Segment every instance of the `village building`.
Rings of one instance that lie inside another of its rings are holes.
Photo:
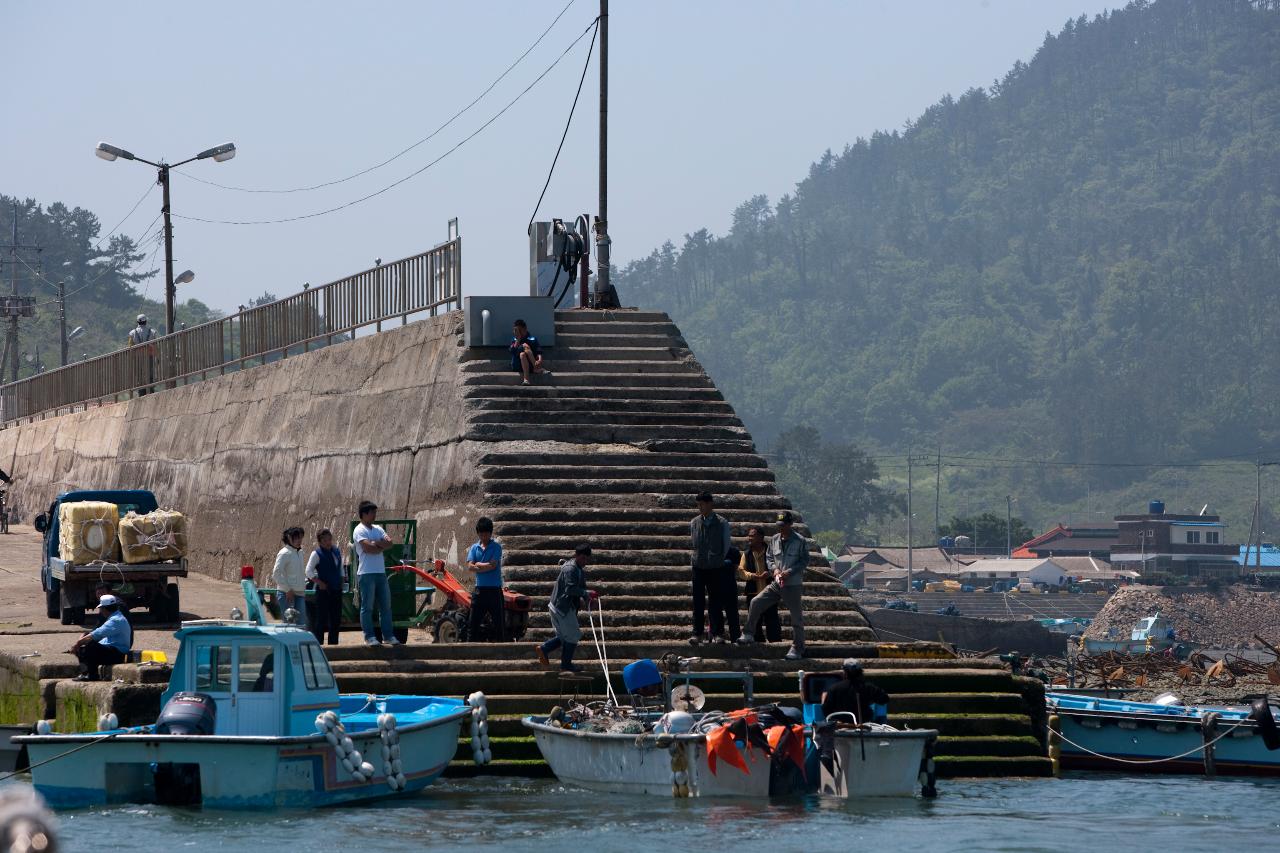
[[[1214,579],[1231,580],[1243,575],[1239,546],[1226,541],[1225,526],[1217,515],[1165,514],[1163,502],[1152,501],[1147,514],[1115,516],[1119,533],[1117,543],[1111,547],[1110,560],[1113,567],[1138,572],[1143,578],[1162,575],[1186,579]]]

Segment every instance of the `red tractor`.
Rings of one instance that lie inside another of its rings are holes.
[[[445,599],[445,603],[436,613],[431,626],[434,643],[453,643],[469,641],[471,597],[458,578],[448,571],[443,560],[435,560],[425,568],[404,564],[389,567],[391,571],[414,573],[441,593]],[[504,635],[509,642],[522,639],[527,629],[531,601],[529,597],[504,588]]]

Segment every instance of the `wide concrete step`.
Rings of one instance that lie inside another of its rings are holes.
[[[592,560],[602,567],[615,566],[623,568],[658,567],[687,567],[691,565],[691,551],[687,549],[629,549],[597,548],[593,546]],[[514,550],[504,553],[504,569],[518,569],[522,567],[551,568],[558,566],[567,558],[563,549],[528,549]],[[587,577],[604,575],[593,572],[594,566],[588,566]],[[512,578],[519,576],[513,573]]]
[[[694,384],[616,385],[616,377],[611,379],[609,384],[581,384],[577,385],[553,384],[539,380],[538,384],[527,386],[519,384],[519,376],[513,372],[514,383],[506,376],[501,383],[493,384],[466,382],[463,396],[467,399],[546,399],[629,400],[633,399],[683,401],[723,401],[723,394],[711,384]]]
[[[940,736],[936,745],[936,756],[1039,756],[1043,754],[1043,748],[1036,736],[1026,735],[957,735]]]
[[[497,523],[530,524],[558,523],[591,524],[599,522],[635,523],[682,523],[687,527],[694,514],[686,507],[591,507],[578,509],[542,507],[509,506],[493,510],[490,515]],[[769,509],[717,507],[715,511],[734,525],[744,528],[749,525],[766,524],[774,527],[774,517]],[[793,516],[799,521],[799,514],[793,511]]]
[[[555,346],[543,348],[544,362],[553,371],[556,366],[583,361],[668,361],[688,359],[692,357],[691,352],[685,347],[678,347],[666,342],[656,346],[633,346],[629,347],[588,345],[565,346],[558,340]],[[464,363],[489,363],[496,369],[510,368],[510,353],[505,347],[470,347],[460,357]]]
[[[706,439],[748,439],[745,428],[738,426],[649,424],[645,425],[614,424],[606,421],[591,422],[536,423],[527,421],[511,423],[470,423],[465,438],[477,441],[551,441],[589,443],[632,443],[672,436]],[[584,421],[590,416],[583,414],[580,419]]]
[[[682,609],[643,611],[609,609],[600,614],[595,614],[597,619],[602,617],[606,626],[611,630],[624,627],[677,626],[687,631],[691,624],[690,604],[686,604]],[[806,628],[822,626],[837,628],[849,627],[862,628],[867,626],[855,610],[811,610],[806,608],[804,615],[804,624]],[[536,608],[530,613],[529,628],[550,628],[550,612],[544,608]],[[785,607],[779,607],[781,622],[785,629],[791,624],[790,615]],[[740,621],[745,618],[745,608],[739,607]],[[579,620],[585,622],[585,613]]]
[[[519,389],[544,387],[553,389],[584,388],[611,388],[626,392],[615,396],[625,396],[634,389],[647,388],[684,388],[707,389],[715,387],[706,374],[687,369],[659,371],[611,371],[595,369],[590,371],[556,371],[549,375],[537,375],[532,386],[522,386],[519,372],[479,372],[465,371],[461,381],[464,386],[486,386],[485,396],[493,396],[497,389],[514,387]],[[608,362],[593,362],[594,367]]]
[[[697,494],[695,490],[682,494],[670,494],[666,492],[610,494],[542,494],[531,491],[516,494],[506,493],[485,495],[484,503],[486,507],[502,507],[555,510],[564,518],[572,518],[591,510],[625,509],[635,513],[637,518],[643,517],[643,511],[651,509],[673,509],[686,515]],[[779,495],[734,494],[730,495],[719,494],[717,498],[717,512],[740,510],[755,510],[754,517],[770,518],[780,510],[791,510],[790,501]]]
[[[662,322],[670,323],[670,316],[664,312],[643,310],[634,308],[602,309],[588,308],[561,308],[554,311],[554,319],[558,328],[563,324],[571,324],[583,322],[608,323],[612,328],[621,329],[628,324]]]
[[[1052,761],[1047,756],[952,756],[938,756],[935,761],[937,777],[941,779],[979,778],[1052,777],[1053,773]]]
[[[635,596],[659,598],[684,598],[687,607],[691,599],[691,578],[687,567],[682,573],[673,569],[666,580],[633,579],[620,572],[615,579],[604,579],[592,570],[588,577],[588,586],[598,592],[603,598],[605,607],[613,607],[612,601],[619,596]],[[506,586],[514,591],[531,596],[536,600],[544,602],[550,591],[555,572],[547,572],[546,576],[533,579],[513,579],[508,576]],[[837,600],[850,602],[850,610],[855,602],[845,594],[838,583],[819,584],[806,583],[804,598],[807,607],[810,601],[829,601],[834,608]],[[510,570],[504,569],[505,577],[514,573]]]
[[[544,480],[483,478],[482,485],[487,495],[524,493],[533,488],[544,496],[606,493],[613,495],[633,493],[677,494],[685,497],[688,505],[696,505],[695,496],[704,491],[713,492],[722,486],[736,497],[748,495],[778,495],[777,485],[772,481],[751,481],[739,480],[728,483],[719,480],[685,479],[642,479],[637,476],[581,479],[549,478]]]
[[[595,337],[607,337],[616,333],[627,334],[676,336],[680,334],[677,326],[668,319],[660,320],[608,321],[596,320],[574,320],[556,321],[557,340],[560,335],[589,335]]]
[[[995,660],[955,659],[941,644],[922,642],[895,644],[868,642],[825,643],[814,640],[808,648],[813,660],[832,661],[832,671],[839,670],[839,662],[848,657],[862,658],[867,669],[989,669],[1007,673],[1006,666]],[[527,657],[527,644],[498,643],[412,644],[397,647],[352,645],[326,647],[326,657],[331,661],[358,661],[404,663],[419,660],[447,660],[486,661],[481,670],[488,671],[506,660],[522,660]],[[738,670],[768,661],[783,663],[785,651],[763,646],[740,647],[728,645],[715,647],[714,653],[708,647],[696,652],[702,662],[698,664],[698,671],[711,671],[725,668]],[[609,641],[610,654],[630,659],[649,658],[657,659],[673,650],[686,655],[690,653],[682,638],[681,642],[674,644],[649,640],[626,642]],[[813,666],[803,667],[790,665],[791,672],[801,669],[813,670]]]
[[[763,458],[755,454],[715,453],[689,453],[685,454],[638,451],[627,453],[609,452],[555,453],[494,451],[485,453],[480,457],[480,465],[521,469],[539,465],[569,467],[583,466],[629,468],[690,468],[699,469],[742,468],[765,469],[767,464]]]
[[[687,529],[664,535],[594,534],[588,538],[594,548],[620,550],[682,550],[691,553],[689,533]],[[501,540],[508,551],[527,550],[561,550],[567,547],[573,549],[583,540],[584,532],[580,529],[559,533],[549,533],[545,535],[504,535]],[[741,541],[733,542],[734,546],[742,549],[746,544],[745,538],[737,537]]]
[[[776,476],[768,469],[756,467],[663,467],[656,463],[645,466],[593,465],[560,465],[555,457],[547,457],[549,464],[485,466],[481,468],[482,476],[496,480],[533,480],[547,482],[562,480],[581,480],[625,478],[652,481],[664,480],[677,481],[692,480],[696,481],[773,482]]]
[[[721,400],[680,400],[629,398],[605,399],[597,397],[558,397],[509,392],[503,395],[492,397],[473,397],[468,400],[468,408],[474,413],[498,410],[540,415],[549,412],[578,412],[583,411],[610,414],[642,411],[649,413],[667,413],[683,415],[735,415],[731,405]]]
[[[495,523],[495,534],[504,541],[509,537],[532,536],[587,537],[596,542],[602,537],[634,535],[638,536],[689,537],[689,523],[685,519],[669,521],[646,522],[608,521],[504,521]],[[733,538],[745,538],[747,528],[757,525],[729,521]],[[808,535],[804,525],[795,525],[796,531],[802,535]],[[773,525],[769,525],[765,531],[770,531]]]
[[[687,643],[691,628],[689,624],[676,625],[659,625],[607,627],[607,639],[610,645],[615,641],[637,641],[646,640],[670,643]],[[815,625],[811,628],[806,623],[806,642],[843,642],[872,641],[877,638],[871,627]],[[552,634],[551,628],[531,627],[525,639],[536,643],[548,639]],[[791,639],[789,628],[784,628],[782,640],[781,646],[784,650]],[[591,636],[583,619],[584,641],[589,647]]]
[[[691,611],[692,602],[690,585],[686,584],[682,594],[668,595],[649,594],[638,590],[628,590],[615,594],[606,594],[601,591],[600,603],[607,620],[614,613],[646,612],[687,613]],[[848,597],[838,592],[825,595],[804,596],[805,611],[851,611]],[[544,610],[549,591],[548,585],[524,584],[517,591],[530,595]],[[741,583],[737,587],[738,594],[736,599],[739,610],[745,615],[750,599],[741,593]],[[508,585],[512,589],[516,589],[514,585]]]
[[[678,335],[655,333],[651,334],[627,333],[617,332],[603,335],[597,334],[584,334],[576,332],[557,332],[555,347],[547,350],[556,352],[561,348],[611,348],[624,349],[661,347],[688,348],[684,338]]]
[[[595,375],[682,375],[689,374],[702,375],[700,366],[694,360],[661,359],[619,361],[607,360],[567,360],[557,361],[552,365],[550,377],[539,375],[536,379],[553,378],[558,376]],[[484,359],[480,360],[463,361],[461,371],[467,375],[518,374],[510,368],[509,360]]]
[[[742,421],[733,413],[715,412],[702,413],[696,412],[618,411],[597,414],[586,410],[552,411],[531,412],[515,408],[474,411],[467,417],[470,424],[484,423],[518,425],[562,425],[586,423],[606,423],[611,427],[636,426],[685,426],[690,427],[713,426],[742,428]]]

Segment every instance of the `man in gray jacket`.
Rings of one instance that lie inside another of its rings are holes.
[[[695,498],[699,514],[691,521],[693,628],[690,644],[697,645],[703,642],[706,608],[710,603],[710,621],[712,638],[719,640],[723,629],[724,604],[722,590],[722,577],[726,574],[725,559],[731,546],[731,536],[728,522],[713,511],[713,496],[704,491]],[[733,603],[736,623],[736,599]]]
[[[778,533],[770,539],[766,554],[766,567],[772,573],[773,581],[751,600],[746,627],[737,642],[742,645],[752,644],[759,621],[767,610],[781,602],[787,607],[790,613],[793,636],[793,644],[786,656],[787,660],[795,661],[804,658],[804,635],[802,602],[804,574],[808,563],[808,542],[792,529],[793,518],[790,512],[782,511],[777,516]]]

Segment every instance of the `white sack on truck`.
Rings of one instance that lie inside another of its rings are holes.
[[[59,553],[61,559],[75,565],[86,565],[97,561],[119,562],[119,547],[117,535],[119,523],[119,509],[114,503],[91,501],[62,503],[59,508]]]
[[[187,521],[182,512],[160,509],[144,515],[130,512],[119,522],[119,542],[125,563],[130,564],[150,563],[178,559],[187,555]]]

